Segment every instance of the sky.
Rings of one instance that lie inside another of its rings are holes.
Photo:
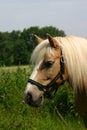
[[[20,30],[22,31],[25,27],[26,29],[32,26],[37,26],[41,27],[48,26],[53,26],[59,29],[64,31],[67,35],[73,35],[87,37],[87,0],[0,0],[0,32],[4,32],[6,31],[10,32],[14,30]]]

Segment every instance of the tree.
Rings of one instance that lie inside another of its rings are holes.
[[[28,64],[29,63],[29,59],[30,55],[28,51],[27,46],[24,40],[17,40],[15,43],[14,48],[14,52],[13,50],[14,54],[14,64],[17,65],[24,64]]]
[[[12,65],[27,64],[29,63],[29,61],[31,54],[33,50],[36,46],[38,44],[34,36],[35,33],[37,35],[44,39],[46,39],[47,38],[46,33],[48,33],[52,35],[53,36],[64,36],[66,35],[63,30],[59,30],[58,28],[52,26],[48,26],[41,28],[37,27],[39,26],[33,26],[35,27],[31,27],[27,29],[25,29],[21,32],[22,31],[17,31],[13,30],[13,31],[9,33],[10,32],[0,32],[0,66],[4,65],[8,66]]]
[[[48,33],[53,36],[60,36],[64,37],[65,35],[64,31],[62,30],[57,29],[56,27],[48,26],[46,27],[44,27],[40,29],[40,33],[44,39],[45,37],[46,39],[46,34]]]
[[[13,63],[13,45],[11,41],[10,41],[4,40],[6,41],[0,42],[0,66],[4,65],[9,66],[7,65],[12,65]]]

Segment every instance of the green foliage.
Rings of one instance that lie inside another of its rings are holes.
[[[9,33],[10,32],[0,32],[0,66],[4,66],[19,65],[19,64],[24,65],[29,63],[29,61],[32,51],[35,47],[37,44],[37,42],[34,36],[34,34],[38,35],[45,39],[47,38],[46,33],[50,33],[53,36],[65,36],[65,35],[64,31],[63,31],[51,26],[40,28],[37,26],[33,27],[31,27],[27,29],[25,29],[21,32],[22,31],[17,31],[13,30],[13,31]]]
[[[70,86],[67,82],[62,86],[60,86],[55,97],[53,104],[54,108],[56,106],[59,112],[64,116],[68,115],[68,113],[72,115],[73,117],[77,117],[78,115],[76,112],[76,110],[74,100],[74,95],[73,91],[70,87]]]
[[[15,45],[14,46],[14,65],[18,65],[23,64],[21,65],[28,64],[29,63],[29,59],[30,57],[26,43],[24,43],[24,40],[17,40]]]
[[[29,76],[31,71],[31,67],[30,66],[26,68],[24,68],[18,67],[18,68],[12,71],[12,67],[11,70],[4,69],[0,69],[0,130],[58,130],[56,129],[63,130],[70,130],[71,127],[72,129],[73,130],[83,130],[84,128],[83,124],[79,117],[80,116],[73,116],[72,112],[76,113],[74,108],[73,101],[73,91],[68,88],[68,84],[66,82],[65,89],[64,86],[61,86],[58,91],[55,98],[54,97],[54,101],[47,99],[45,99],[44,103],[41,107],[37,108],[33,108],[27,105],[22,103],[23,98],[23,94],[26,84],[28,77]],[[57,106],[57,108],[63,116],[66,121],[68,125],[67,127],[60,118],[55,109],[55,106]]]
[[[46,39],[46,33],[48,33],[52,35],[53,36],[60,36],[64,37],[65,35],[64,31],[62,30],[60,30],[56,28],[51,26],[46,26],[48,27],[44,27],[40,29],[40,31],[39,35],[40,35],[44,38]]]

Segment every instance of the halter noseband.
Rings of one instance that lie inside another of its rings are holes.
[[[63,79],[64,69],[64,59],[65,58],[61,57],[60,62],[60,71],[54,78],[51,82],[46,85],[43,85],[36,81],[31,79],[27,80],[29,81],[27,82],[37,86],[39,89],[40,90],[44,91],[45,95],[47,95],[48,98],[52,98],[51,94],[50,93],[49,89],[53,87],[52,86],[56,81],[56,80],[60,78],[62,81],[62,83],[60,85],[64,84],[65,80]],[[56,94],[58,88],[56,89],[54,94]]]

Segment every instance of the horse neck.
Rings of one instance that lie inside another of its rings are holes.
[[[78,85],[81,89],[83,87],[83,83],[84,85],[87,81],[87,70],[86,72],[87,64],[87,59],[86,61],[87,55],[87,40],[82,38],[74,37],[63,37],[65,38],[60,38],[58,39],[60,43],[60,45],[62,49],[64,59],[66,67],[67,67],[68,75],[69,75],[69,79],[74,89],[78,89],[77,88]]]

